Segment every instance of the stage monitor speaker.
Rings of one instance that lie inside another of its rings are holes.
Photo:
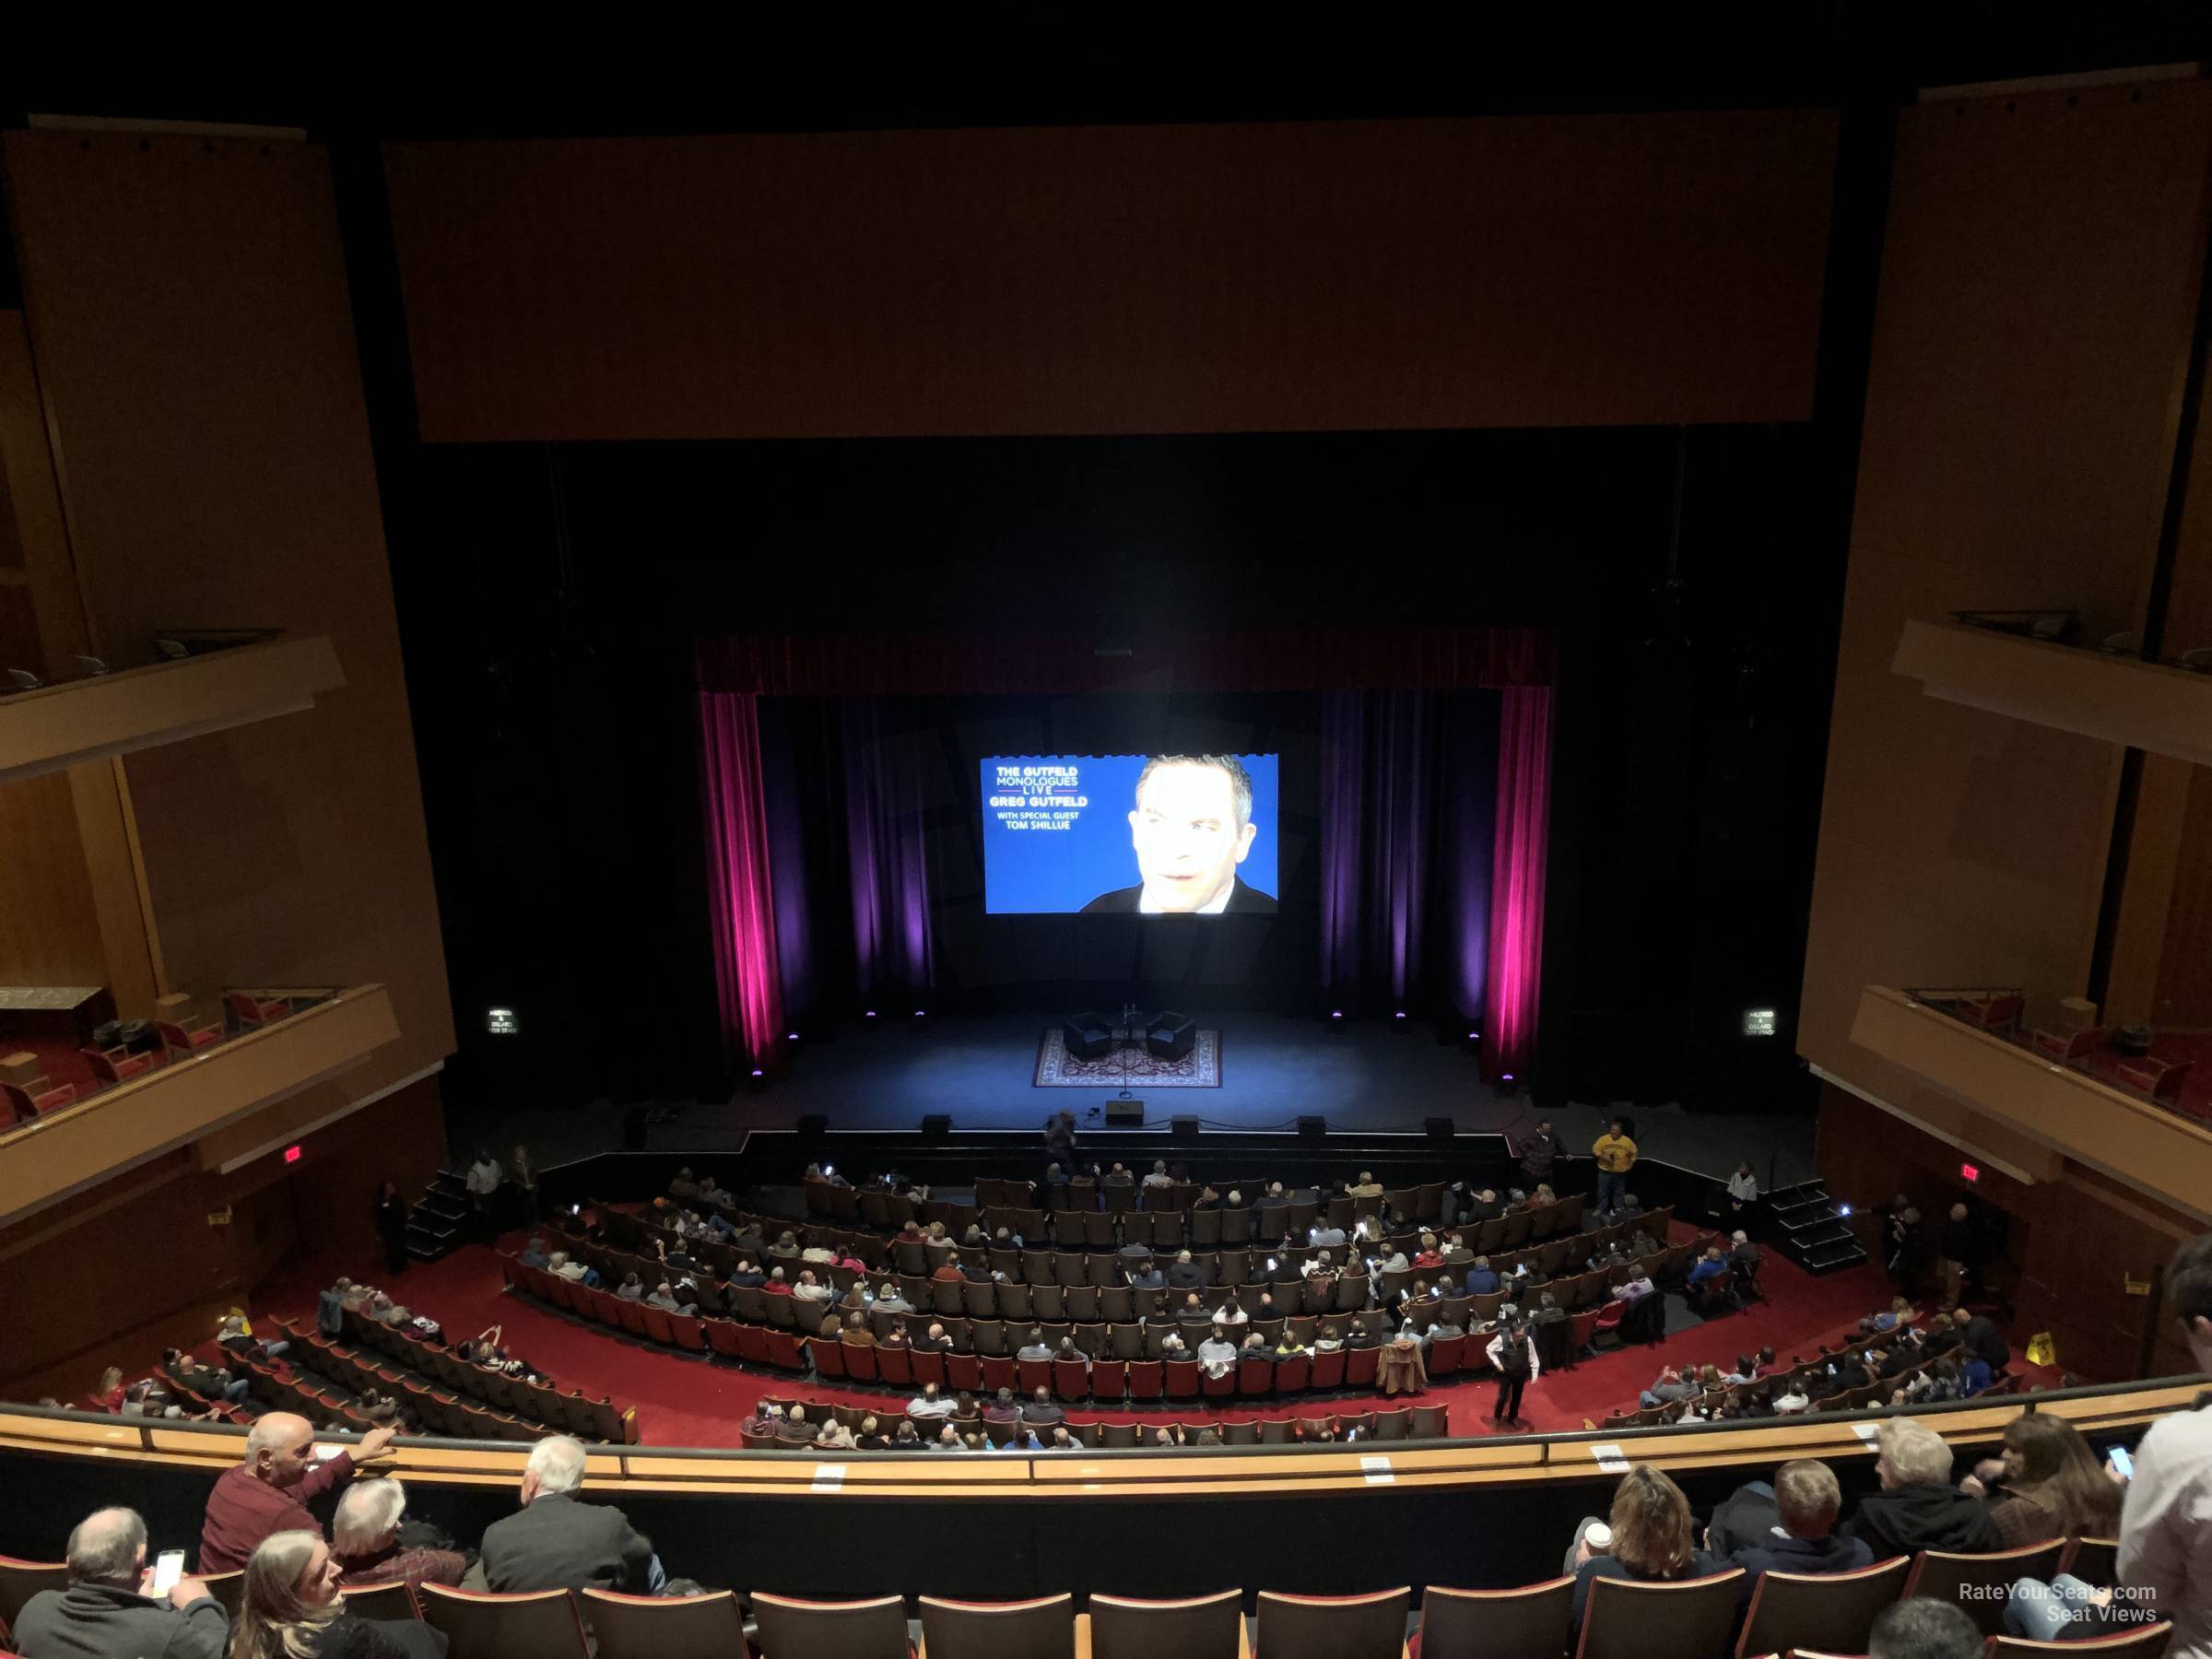
[[[1326,1135],[1326,1125],[1324,1117],[1314,1115],[1301,1115],[1297,1119],[1298,1133],[1301,1137],[1319,1138]]]
[[[799,1118],[796,1127],[797,1137],[802,1141],[818,1141],[826,1135],[828,1121],[825,1114],[807,1114]]]
[[[1425,1119],[1425,1129],[1430,1139],[1437,1141],[1452,1141],[1456,1135],[1456,1123],[1452,1117],[1431,1116]]]
[[[1179,1142],[1191,1142],[1200,1140],[1202,1134],[1200,1120],[1194,1116],[1176,1115],[1171,1122],[1172,1138]]]
[[[1107,1058],[1113,1050],[1113,1020],[1093,1010],[1070,1017],[1063,1021],[1063,1039],[1065,1051],[1072,1059],[1092,1061]]]
[[[1109,1125],[1141,1126],[1145,1117],[1145,1103],[1142,1100],[1117,1099],[1107,1100],[1105,1108],[1105,1121]]]
[[[1156,1058],[1177,1059],[1187,1057],[1194,1050],[1196,1031],[1194,1020],[1190,1017],[1171,1011],[1165,1011],[1147,1023],[1145,1041],[1147,1052]]]
[[[943,1142],[949,1139],[952,1124],[948,1114],[931,1114],[924,1116],[921,1124],[921,1133],[924,1140]]]

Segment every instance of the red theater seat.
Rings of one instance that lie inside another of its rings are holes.
[[[33,1122],[40,1114],[73,1103],[76,1098],[76,1088],[71,1084],[54,1084],[41,1077],[29,1088],[12,1083],[0,1083],[0,1101],[6,1105],[15,1123],[23,1124]]]
[[[77,1051],[97,1078],[103,1083],[115,1084],[150,1070],[156,1062],[151,1054],[133,1054],[127,1048],[118,1047],[103,1050],[90,1045]]]

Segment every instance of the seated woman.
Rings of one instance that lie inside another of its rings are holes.
[[[232,1624],[229,1659],[442,1659],[447,1648],[446,1637],[420,1620],[375,1620],[349,1615],[341,1588],[341,1569],[318,1534],[299,1530],[275,1534],[256,1547],[245,1569],[240,1609]]]
[[[2006,1549],[2054,1538],[2118,1536],[2122,1499],[2120,1488],[2109,1478],[2086,1440],[2071,1423],[2053,1414],[2022,1412],[2005,1430],[2001,1457],[1982,1462],[1960,1484],[1961,1489],[1987,1500]]]
[[[1894,1297],[1889,1309],[1861,1318],[1856,1328],[1863,1333],[1886,1333],[1910,1323],[1914,1312],[1912,1303],[1903,1296]]]
[[[1587,1518],[1578,1531],[1572,1616],[1578,1627],[1587,1608],[1591,1583],[1602,1577],[1646,1583],[1694,1579],[1710,1575],[1715,1569],[1712,1557],[1695,1545],[1691,1512],[1684,1492],[1666,1474],[1640,1465],[1621,1478],[1610,1510],[1610,1546],[1603,1554],[1592,1551],[1588,1535],[1597,1517]]]

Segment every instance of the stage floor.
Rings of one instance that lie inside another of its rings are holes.
[[[923,1030],[903,1019],[846,1029],[830,1041],[802,1046],[786,1078],[723,1104],[685,1104],[648,1132],[651,1149],[712,1151],[733,1147],[750,1127],[790,1128],[803,1116],[818,1112],[839,1129],[912,1129],[928,1114],[944,1113],[959,1128],[1039,1129],[1048,1113],[1067,1107],[1088,1131],[1104,1135],[1103,1108],[1119,1090],[1033,1087],[1039,1035],[1053,1015],[1022,1013],[932,1020]],[[1451,1116],[1462,1133],[1517,1132],[1537,1119],[1532,1100],[1484,1084],[1472,1053],[1438,1043],[1427,1024],[1356,1020],[1339,1028],[1272,1014],[1206,1011],[1201,1023],[1221,1032],[1221,1086],[1145,1093],[1147,1121],[1163,1127],[1176,1115],[1197,1115],[1206,1127],[1292,1132],[1300,1114],[1320,1114],[1333,1132],[1420,1134],[1427,1116]],[[1748,1157],[1763,1185],[1787,1184],[1814,1175],[1814,1118],[1806,1112],[1742,1115],[1686,1112],[1677,1105],[1626,1107],[1633,1112],[1643,1153],[1721,1179]],[[541,1167],[618,1146],[621,1108],[603,1100],[582,1111],[474,1112],[449,1101],[453,1145],[532,1143]],[[1618,1103],[1592,1102],[1561,1108],[1549,1115],[1570,1147],[1588,1147]]]

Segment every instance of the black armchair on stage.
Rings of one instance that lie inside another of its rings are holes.
[[[1147,1023],[1145,1041],[1147,1052],[1154,1057],[1163,1059],[1182,1059],[1191,1053],[1195,1043],[1196,1029],[1194,1018],[1171,1011],[1163,1011]]]
[[[1068,1055],[1075,1060],[1092,1061],[1106,1058],[1113,1050],[1114,1020],[1093,1010],[1069,1017],[1063,1024],[1064,1045]]]

